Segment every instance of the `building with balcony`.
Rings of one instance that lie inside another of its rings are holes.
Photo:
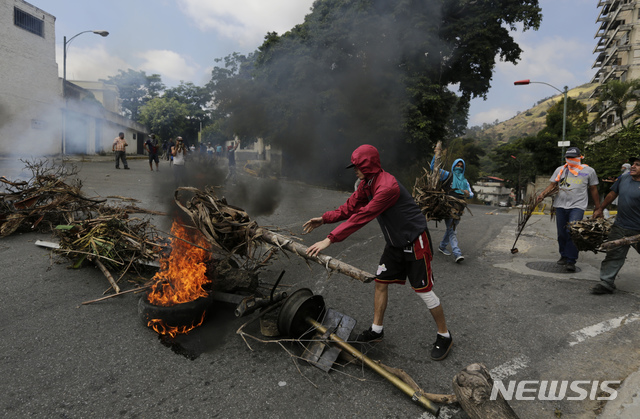
[[[597,70],[591,82],[603,85],[612,80],[617,80],[623,82],[640,78],[640,0],[599,0],[597,6],[601,10],[596,20],[600,25],[595,35],[597,42],[593,52],[597,55],[593,67]],[[599,119],[594,124],[594,131],[597,137],[616,130],[620,128],[620,122],[613,111],[603,113]],[[591,97],[597,97],[601,89],[596,88]],[[628,111],[631,112],[636,103],[630,103]],[[598,109],[590,108],[593,113]]]

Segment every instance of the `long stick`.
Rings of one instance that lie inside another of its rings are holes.
[[[371,282],[376,276],[366,272],[338,260],[322,254],[315,257],[309,256],[306,252],[308,247],[296,242],[286,237],[261,228],[257,228],[256,232],[260,237],[264,241],[277,246],[285,250],[291,251],[308,260],[313,261],[324,266],[328,269],[338,272],[351,277],[365,283]]]
[[[604,250],[606,251],[616,247],[619,247],[625,245],[630,245],[634,243],[640,242],[640,235],[636,235],[634,236],[630,236],[615,240],[602,243],[600,246],[599,250]]]
[[[120,289],[119,287],[110,273],[107,269],[99,260],[92,257],[87,258],[92,261],[103,273],[109,282],[112,286],[116,293],[120,293]]]
[[[85,305],[101,301],[108,299],[125,294],[139,292],[147,289],[153,286],[153,284],[149,284],[151,285],[148,285],[133,289],[117,293],[118,294],[113,294],[93,300],[87,301],[82,303],[82,305]]]

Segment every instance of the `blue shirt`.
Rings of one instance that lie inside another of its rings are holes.
[[[618,211],[615,222],[620,227],[631,230],[640,230],[640,181],[634,181],[630,174],[624,174],[612,185],[611,190],[618,194]]]

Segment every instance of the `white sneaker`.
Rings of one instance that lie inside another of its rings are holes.
[[[456,263],[460,263],[460,262],[464,261],[465,257],[464,259],[464,256],[460,255],[462,256],[458,256],[455,261]]]

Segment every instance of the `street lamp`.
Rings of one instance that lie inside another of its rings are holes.
[[[73,36],[67,42],[66,36],[63,37],[64,41],[63,50],[63,80],[67,81],[66,80],[66,63],[67,51],[69,43],[78,36],[85,33],[91,32],[100,36],[105,37],[109,35],[109,32],[104,30],[88,30],[79,33]]]
[[[556,87],[550,84],[545,82],[531,81],[528,79],[524,80],[516,81],[515,80],[514,85],[526,85],[534,83],[539,84],[544,84],[551,87],[564,95],[563,123],[562,140],[562,148],[561,163],[565,162],[564,161],[564,157],[566,140],[566,129],[567,109],[567,105],[568,87],[564,85],[564,91],[562,91]]]
[[[520,185],[521,173],[521,169],[522,163],[513,155],[509,156],[514,159],[518,164],[519,165],[517,193],[516,205],[520,203],[521,203],[521,194]]]
[[[85,33],[91,32],[100,36],[105,37],[109,35],[109,32],[104,30],[86,30],[88,31],[83,31],[77,34],[72,37],[67,41],[66,35],[63,38],[63,97],[66,101],[66,66],[67,52],[70,42],[78,36]],[[62,136],[61,153],[62,159],[66,152],[66,144],[67,116],[66,105],[62,112]]]

